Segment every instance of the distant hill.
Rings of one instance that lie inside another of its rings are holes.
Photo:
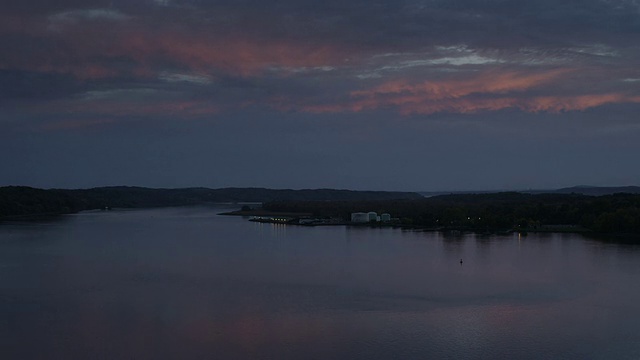
[[[556,189],[530,190],[512,191],[515,192],[529,194],[579,194],[591,196],[601,196],[619,193],[640,194],[640,186],[604,187],[586,186],[582,185],[578,186]],[[445,195],[483,194],[488,194],[499,193],[503,191],[443,191],[439,192],[418,192],[425,197],[429,197]]]
[[[362,191],[326,189],[282,190],[259,188],[231,188],[213,189],[203,188],[159,189],[121,186],[71,190],[67,189],[40,189],[18,186],[0,187],[0,218],[40,214],[54,214],[71,213],[84,210],[106,208],[130,208],[176,206],[226,202],[306,201],[352,201],[375,200],[416,199],[422,198],[420,194],[409,192]]]
[[[574,193],[579,194],[595,196],[612,195],[612,194],[621,193],[640,194],[640,187],[636,186],[612,187],[601,187],[581,186],[572,187],[559,189],[554,191],[555,193],[568,194]]]
[[[477,191],[473,191],[469,190],[470,191],[439,191],[423,192],[419,192],[423,197],[427,197],[427,198],[436,196],[449,195],[461,195],[470,194],[468,195],[475,194],[486,194],[499,193],[504,191],[497,191],[499,190],[494,191],[488,190]]]

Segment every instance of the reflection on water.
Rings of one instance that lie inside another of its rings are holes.
[[[635,246],[610,244],[567,234],[489,236],[406,231],[396,229],[332,227],[300,227],[250,222],[238,217],[215,216],[221,209],[201,207],[152,210],[85,213],[66,217],[63,221],[3,224],[0,228],[0,343],[4,359],[98,358],[173,359],[177,358],[288,359],[313,358],[352,359],[499,358],[640,359],[640,288],[636,285],[640,274],[640,249]]]

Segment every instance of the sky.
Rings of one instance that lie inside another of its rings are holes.
[[[0,185],[24,185],[45,188],[86,188],[100,186],[325,188],[418,191],[546,189],[578,185],[609,186],[640,185],[640,1],[636,0],[321,0],[113,0],[28,0],[0,2]]]

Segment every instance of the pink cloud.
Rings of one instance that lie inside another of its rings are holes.
[[[33,19],[6,16],[0,16],[4,23],[0,28],[0,33],[14,33],[22,36],[27,35],[39,39],[46,46],[3,49],[6,54],[0,61],[0,68],[71,74],[79,79],[94,79],[121,76],[154,76],[163,71],[168,67],[208,73],[222,72],[243,76],[252,76],[269,69],[326,66],[342,61],[345,52],[330,43],[309,43],[284,39],[257,38],[231,33],[219,34],[205,28],[198,28],[190,30],[166,28],[136,23],[132,20],[109,23],[102,22],[92,23],[83,22],[67,24],[60,28],[50,28],[40,25],[35,27]]]
[[[320,66],[334,63],[342,57],[337,49],[327,44],[304,44],[278,39],[255,39],[238,36],[223,36],[217,37],[202,35],[195,37],[184,34],[168,33],[150,35],[146,32],[140,32],[123,38],[114,51],[127,54],[141,64],[151,64],[160,60],[169,61],[196,71],[208,72],[218,70],[245,76],[254,75],[271,67],[307,67]]]
[[[432,100],[463,97],[474,93],[485,94],[499,94],[530,89],[556,80],[562,75],[568,73],[568,69],[561,69],[547,72],[530,74],[512,71],[502,72],[498,70],[484,73],[476,77],[461,80],[427,81],[415,84],[404,80],[387,82],[372,89],[351,92],[352,97],[368,97],[396,95],[415,95],[421,98],[426,96]]]
[[[413,83],[406,80],[396,80],[387,82],[369,89],[352,91],[347,99],[341,103],[327,104],[305,104],[300,106],[299,110],[315,113],[354,112],[383,109],[394,109],[403,115],[416,114],[432,114],[440,112],[469,113],[515,108],[529,112],[554,112],[583,110],[612,103],[640,103],[640,97],[621,93],[581,94],[551,95],[528,95],[523,93],[528,90],[537,90],[538,93],[553,92],[553,87],[566,79],[566,76],[576,70],[560,69],[541,73],[532,74],[510,71],[502,73],[495,71],[484,73],[473,78],[419,82]]]

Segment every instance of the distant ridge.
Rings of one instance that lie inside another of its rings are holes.
[[[557,189],[543,190],[532,190],[510,191],[508,192],[514,192],[530,194],[578,194],[592,196],[599,196],[610,195],[620,193],[640,194],[640,186],[634,186],[608,187],[602,187],[582,185],[577,186]],[[504,191],[497,190],[495,191],[463,191],[419,192],[422,196],[428,197],[453,194],[457,195],[462,194],[490,194],[504,192]]]
[[[568,194],[572,193],[595,196],[610,195],[618,193],[623,193],[640,194],[640,187],[638,186],[609,187],[603,187],[581,186],[574,186],[576,187],[571,187],[559,189],[554,191],[555,193]]]

